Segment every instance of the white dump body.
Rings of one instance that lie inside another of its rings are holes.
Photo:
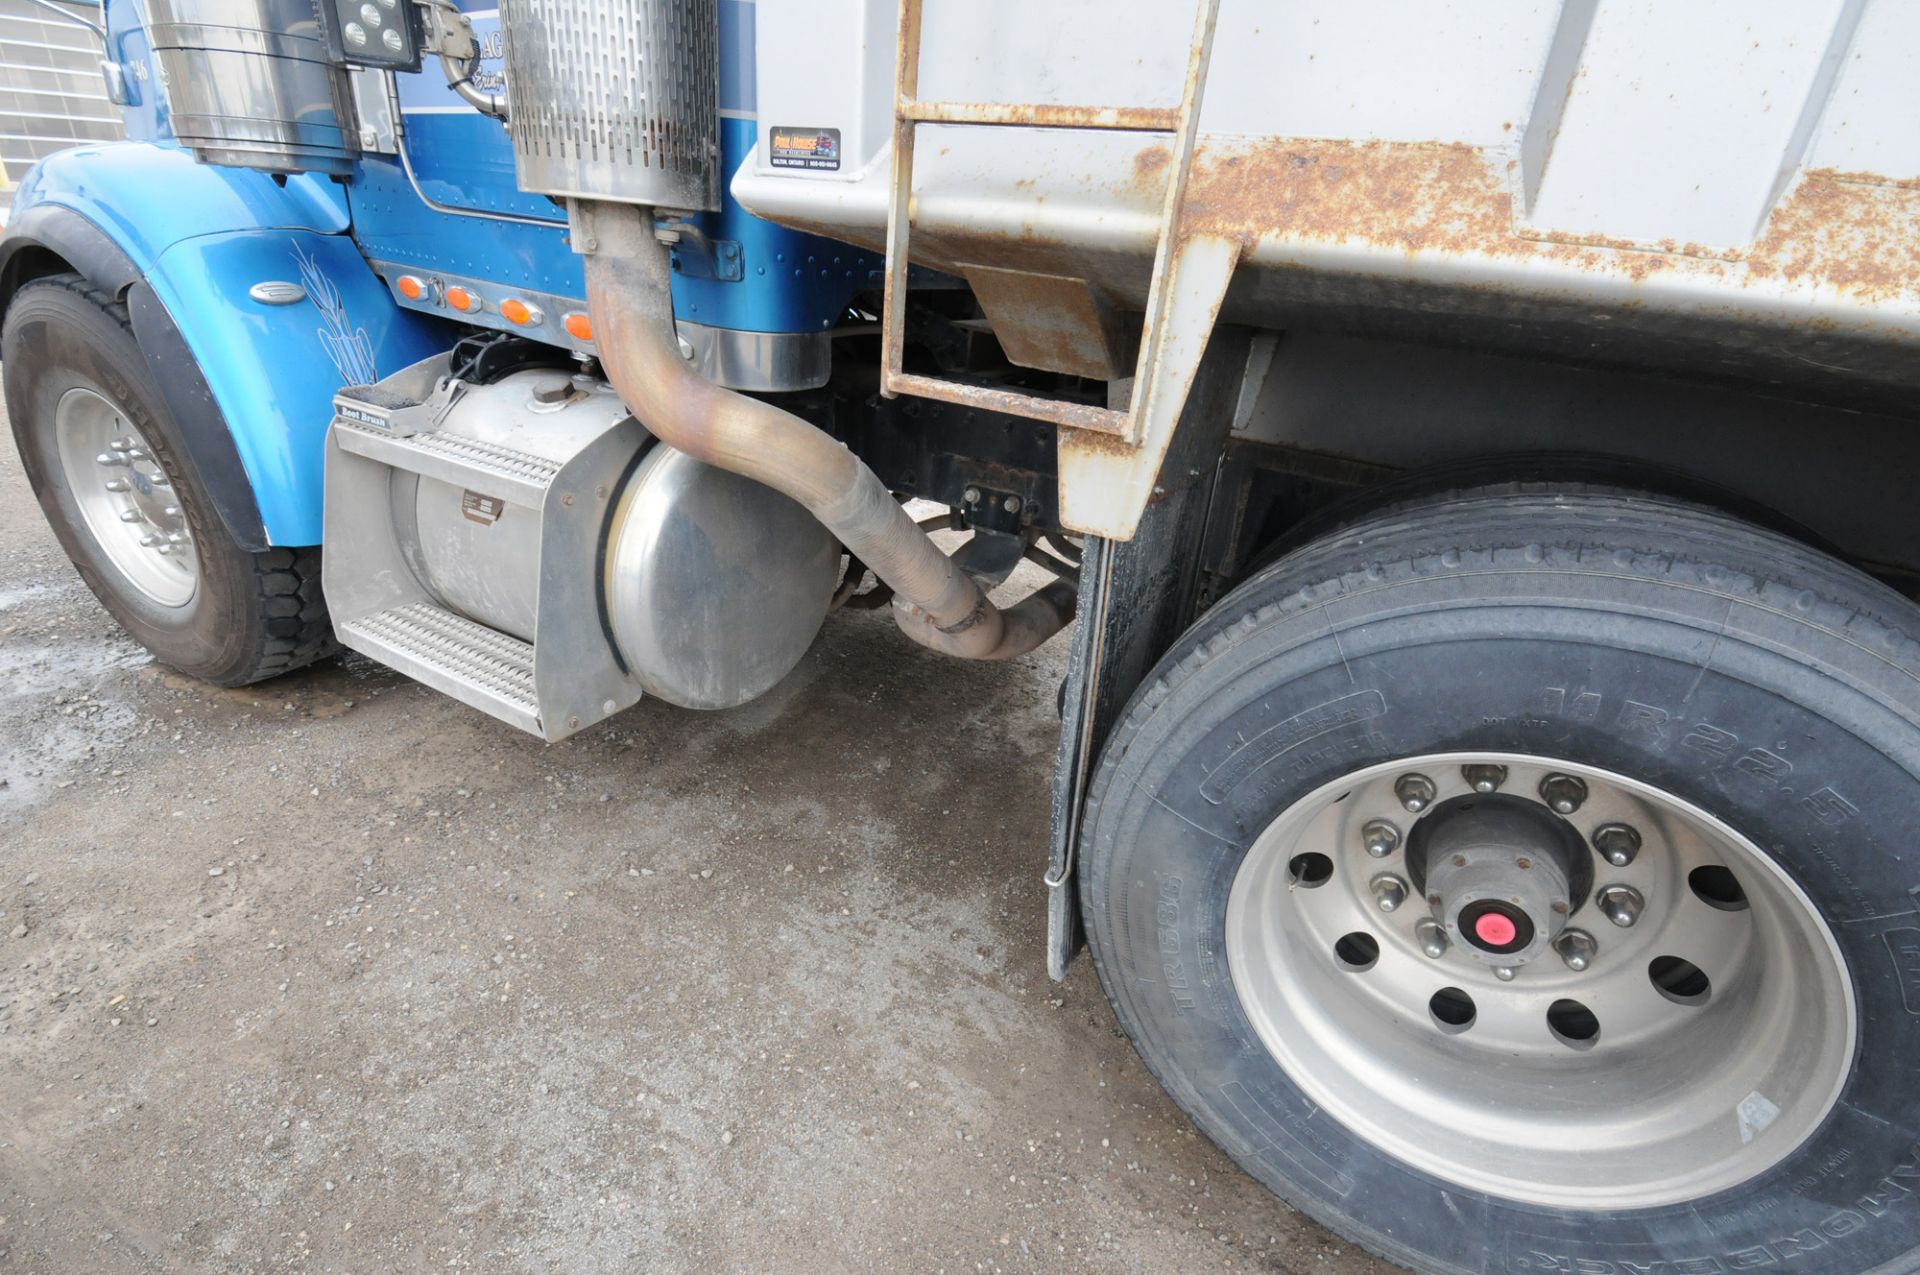
[[[1920,362],[1920,5],[1907,0],[1222,0],[1204,87],[1183,232],[1235,242],[1239,259],[1219,314],[1225,322],[1394,332],[1554,354],[1709,370],[1852,402],[1910,405]],[[968,275],[1015,361],[1082,373],[1125,362],[1095,328],[1103,308],[1142,309],[1174,153],[1167,134],[920,124],[913,168],[912,259]],[[758,153],[733,177],[733,193],[755,214],[874,247],[884,246],[895,92],[896,0],[814,0],[758,6]],[[1180,103],[1195,15],[1183,0],[925,0],[919,100],[1172,108]],[[779,129],[838,130],[838,168],[776,165],[769,141]]]

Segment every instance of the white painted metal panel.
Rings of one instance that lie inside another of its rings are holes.
[[[1860,16],[1864,0],[1606,0],[1596,5],[1567,5],[1564,22],[1584,26],[1584,39],[1564,89],[1547,76],[1528,129],[1549,134],[1526,220],[1531,229],[1578,238],[1738,251],[1755,238],[1787,178],[1799,168]]]
[[[1541,61],[1561,7],[1555,0],[1374,0],[1370,3],[1272,3],[1265,0],[1225,0],[1201,126],[1212,133],[1272,134],[1281,120],[1288,136],[1414,142],[1446,141],[1498,147],[1513,143],[1530,107]],[[1169,0],[1167,10],[1186,12],[1184,0]]]
[[[1865,6],[1852,47],[1844,59],[1837,84],[1821,120],[1808,167],[1902,182],[1920,182],[1920,3],[1881,1]]]

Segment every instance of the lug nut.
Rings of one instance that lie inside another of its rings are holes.
[[[1493,968],[1493,972],[1500,981],[1507,982],[1513,981],[1517,972],[1513,966],[1497,966]]]
[[[1376,818],[1366,823],[1362,830],[1363,843],[1369,856],[1383,859],[1393,853],[1400,843],[1400,832],[1391,822]]]
[[[1543,779],[1539,789],[1542,800],[1559,815],[1571,815],[1587,800],[1588,790],[1585,782],[1577,777],[1563,774],[1552,774]]]
[[[1623,868],[1633,863],[1643,844],[1640,835],[1629,825],[1618,823],[1609,823],[1598,828],[1592,835],[1593,845],[1612,867]]]
[[[111,450],[117,452],[127,452],[133,449],[134,445],[132,439],[125,437],[116,437],[108,443]]]
[[[103,467],[118,467],[123,466],[127,463],[124,458],[112,452],[103,452],[95,456],[96,464]]]
[[[127,509],[120,513],[119,518],[122,522],[131,524],[145,521],[144,517],[138,510],[132,509]]]
[[[1596,900],[1601,911],[1615,926],[1622,928],[1630,928],[1637,922],[1644,907],[1644,899],[1640,892],[1632,887],[1623,885],[1611,885],[1600,891]]]
[[[1562,932],[1554,941],[1553,946],[1568,968],[1576,972],[1582,972],[1589,968],[1597,952],[1597,942],[1591,935],[1582,930],[1570,928]]]
[[[1407,887],[1402,879],[1392,873],[1381,873],[1372,878],[1370,887],[1380,911],[1393,912],[1399,908],[1407,896]]]
[[[142,547],[155,548],[163,544],[162,538],[157,535],[149,533],[141,537],[139,542]]]
[[[1495,764],[1478,764],[1462,766],[1462,773],[1465,780],[1476,793],[1486,794],[1494,792],[1504,784],[1508,773],[1507,767]]]
[[[125,479],[114,479],[105,483],[105,488],[108,492],[118,494],[127,492],[131,490],[131,484]]]
[[[1418,814],[1430,806],[1436,794],[1436,790],[1432,780],[1420,773],[1408,773],[1397,780],[1394,787],[1395,794],[1405,809],[1411,813]]]
[[[1430,958],[1438,959],[1445,954],[1449,946],[1449,940],[1443,926],[1437,921],[1431,918],[1422,918],[1415,925],[1415,936],[1424,954]]]

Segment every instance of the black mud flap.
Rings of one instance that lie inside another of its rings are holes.
[[[1084,943],[1075,878],[1075,851],[1088,776],[1106,738],[1131,696],[1160,658],[1198,616],[1200,546],[1218,483],[1220,463],[1248,356],[1249,332],[1221,327],[1213,333],[1161,471],[1161,480],[1133,538],[1125,542],[1089,537],[1085,544],[1075,627],[1062,707],[1062,725],[1052,792],[1048,889],[1047,967],[1051,979],[1061,980]]]

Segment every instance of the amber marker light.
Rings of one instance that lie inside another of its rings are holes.
[[[564,330],[575,339],[584,342],[591,342],[593,338],[591,322],[587,312],[575,311],[564,316],[563,323]]]
[[[462,287],[454,286],[446,289],[445,298],[448,305],[457,310],[465,312],[478,308],[478,301],[469,291]]]
[[[399,293],[408,300],[418,300],[423,296],[425,289],[423,281],[418,276],[404,275],[398,278],[395,285]]]
[[[501,303],[499,309],[502,316],[516,325],[522,326],[540,323],[542,315],[540,311],[519,298],[511,298]]]

